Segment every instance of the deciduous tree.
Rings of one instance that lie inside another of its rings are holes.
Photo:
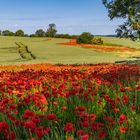
[[[56,33],[57,33],[56,26],[53,22],[52,24],[49,24],[49,28],[47,29],[46,36],[49,37],[55,37]]]
[[[140,0],[103,0],[103,3],[108,10],[109,16],[112,21],[115,18],[121,18],[125,19],[125,20],[124,24],[119,26],[119,27],[116,31],[118,36],[121,37],[128,37],[134,40],[139,39],[140,39]]]

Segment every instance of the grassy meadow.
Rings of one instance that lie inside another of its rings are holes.
[[[120,45],[130,47],[131,48],[135,48],[140,49],[140,41],[137,41],[135,42],[129,39],[120,38],[112,37],[100,37],[103,39],[104,43],[108,43]]]
[[[98,51],[94,49],[87,49],[79,47],[64,45],[57,44],[57,43],[70,41],[67,39],[55,39],[39,38],[19,37],[5,37],[1,36],[0,39],[0,65],[22,64],[46,63],[57,64],[82,64],[97,63],[110,62],[121,61],[131,59],[126,57],[122,57],[113,52],[104,52]],[[35,54],[36,58],[37,59],[33,60],[22,59],[18,52],[17,47],[14,42],[20,42],[28,46],[29,52],[30,50],[34,56]],[[140,46],[140,42],[133,42],[129,40],[121,39],[106,37],[102,37],[105,43],[111,43],[120,45],[124,45],[133,48],[133,47],[137,48]]]

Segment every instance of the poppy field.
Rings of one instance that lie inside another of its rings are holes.
[[[0,140],[101,140],[140,140],[140,67],[136,65],[114,64],[79,65],[61,65],[39,64],[35,64],[33,65],[5,66],[0,66]]]

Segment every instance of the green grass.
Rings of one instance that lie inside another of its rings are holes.
[[[116,44],[117,45],[126,46],[127,47],[140,49],[140,41],[137,41],[135,42],[129,39],[123,39],[125,38],[122,39],[114,37],[100,37],[103,39],[104,43]]]
[[[126,58],[122,58],[118,56],[114,53],[109,53],[99,52],[93,49],[87,49],[73,46],[63,45],[59,45],[56,43],[61,42],[69,41],[66,39],[55,39],[49,40],[46,38],[39,38],[19,37],[5,37],[1,36],[0,39],[0,65],[22,64],[44,63],[49,63],[56,64],[60,63],[67,64],[75,64],[94,63],[112,62],[126,60]],[[26,45],[28,46],[29,51],[31,51],[33,55],[34,55],[38,58],[34,60],[27,60],[21,59],[21,58],[16,48],[15,42],[21,42]],[[135,43],[128,40],[122,40],[122,42],[119,40],[115,38],[103,38],[106,42],[113,43],[124,43],[125,46],[136,47],[138,47],[140,43]]]

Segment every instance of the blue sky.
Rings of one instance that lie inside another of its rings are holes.
[[[55,23],[57,26],[58,33],[81,34],[79,33],[86,32],[90,32],[93,34],[114,34],[116,29],[119,24],[121,24],[122,20],[118,19],[111,21],[107,15],[108,15],[106,8],[102,5],[102,0],[0,0],[0,29],[3,30],[8,29],[14,31],[18,29],[23,29],[26,33],[30,34],[35,32],[37,30],[35,29],[43,28],[45,31],[49,23]]]

